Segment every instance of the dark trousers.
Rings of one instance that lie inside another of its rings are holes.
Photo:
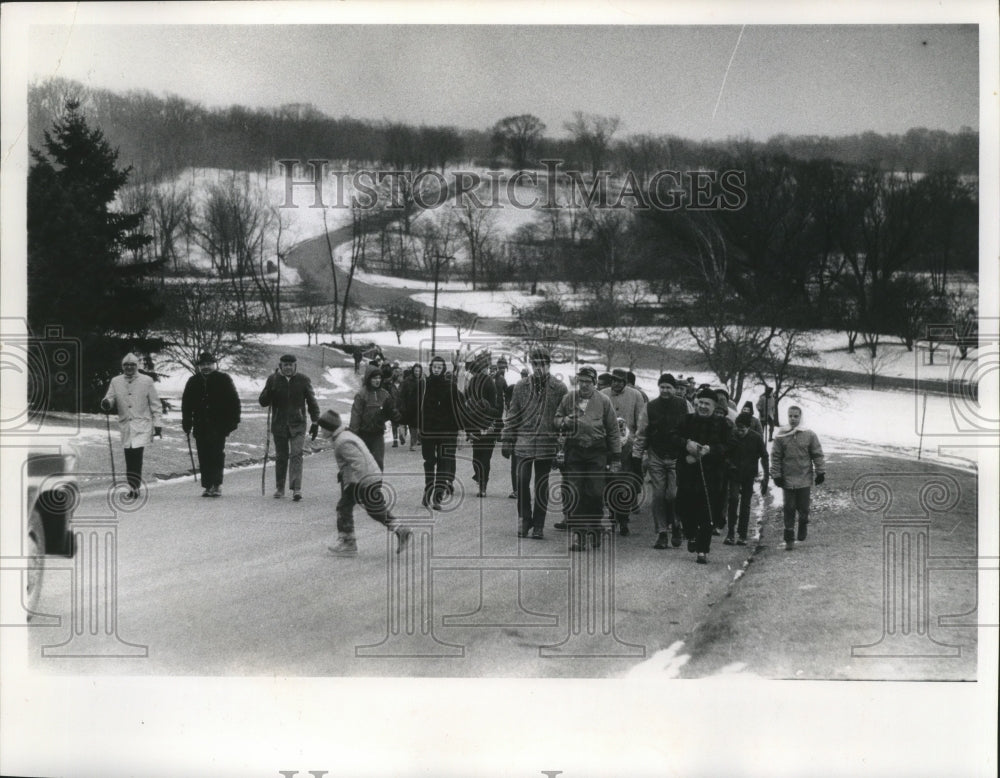
[[[511,491],[517,493],[517,464],[518,460],[517,455],[512,453],[510,460],[510,471]]]
[[[706,479],[708,496],[699,471],[689,469],[682,476],[687,479],[695,479],[690,483],[683,483],[678,495],[677,510],[681,517],[685,538],[695,541],[695,552],[704,553],[710,552],[714,516],[711,512],[709,495],[719,494],[718,480],[714,478]]]
[[[735,476],[729,476],[728,499],[728,523],[727,536],[732,538],[736,532],[739,538],[746,540],[748,530],[748,526],[754,482],[754,476],[742,478]]]
[[[142,472],[144,449],[142,446],[135,448],[125,448],[124,453],[126,468],[126,480],[129,487],[134,490],[138,490],[142,482]]]
[[[284,431],[273,434],[275,446],[275,473],[277,490],[285,491],[286,473],[289,477],[289,486],[295,492],[300,491],[301,487],[303,452],[305,437],[305,429],[293,433],[287,427]]]
[[[201,484],[203,488],[219,486],[223,483],[223,473],[225,457],[224,448],[226,439],[226,435],[215,433],[196,433],[195,438],[201,475]]]
[[[484,435],[473,435],[473,467],[475,475],[481,486],[485,488],[490,476],[491,462],[497,439],[496,435],[491,433]]]
[[[455,478],[456,464],[457,433],[443,434],[437,434],[423,433],[420,441],[425,477],[425,497],[439,502],[444,491],[450,487]]]
[[[789,540],[789,533],[794,533],[796,526],[796,513],[798,513],[798,520],[800,525],[808,524],[809,518],[811,487],[803,487],[792,489],[783,489],[783,511],[785,539]]]
[[[381,480],[369,480],[361,484],[350,483],[344,486],[339,500],[336,507],[337,529],[340,534],[353,535],[354,531],[353,509],[356,504],[361,504],[371,518],[387,527],[395,520],[388,511],[382,490]]]
[[[517,461],[517,491],[518,513],[523,525],[541,530],[544,526],[548,505],[549,478],[553,459],[524,456],[518,456]],[[531,492],[532,482],[534,486],[534,499]],[[534,479],[531,478],[534,470]]]
[[[619,524],[628,524],[629,516],[638,503],[638,497],[641,492],[643,482],[641,471],[637,475],[632,468],[632,462],[623,463],[621,472],[606,474],[607,492],[609,507],[613,521]]]
[[[565,466],[563,472],[564,489],[568,491],[563,496],[563,501],[567,507],[567,525],[570,530],[598,530],[603,520],[605,471],[607,460],[607,452],[605,447],[589,451],[568,447],[566,451]]]
[[[384,430],[377,433],[363,434],[359,436],[369,450],[378,465],[380,470],[384,472],[384,459],[385,449]]]

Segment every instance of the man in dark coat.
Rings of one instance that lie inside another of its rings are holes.
[[[319,409],[310,380],[307,376],[297,373],[297,363],[295,355],[287,354],[280,357],[278,370],[268,378],[259,397],[260,406],[271,407],[271,431],[275,444],[275,467],[276,485],[275,498],[281,498],[285,495],[286,473],[296,502],[301,500],[302,461],[306,426],[306,411],[312,423],[309,433],[314,441],[318,431]]]
[[[704,388],[696,394],[695,413],[687,416],[677,429],[676,447],[674,453],[677,463],[678,492],[677,509],[681,516],[689,551],[697,553],[697,563],[706,564],[712,536],[714,495],[720,492],[719,484],[724,476],[725,460],[729,436],[726,420],[714,415],[716,396],[710,389]]]
[[[491,468],[491,461],[497,439],[496,427],[498,422],[496,384],[487,371],[489,356],[483,352],[470,362],[470,376],[465,395],[463,427],[471,434],[473,449],[473,480],[479,484],[478,497],[485,497]]]
[[[401,423],[409,434],[409,451],[414,450],[415,445],[419,443],[419,422],[418,418],[419,404],[424,391],[425,381],[423,374],[423,366],[417,362],[411,369],[405,372],[400,389]]]
[[[728,526],[727,535],[724,541],[725,545],[745,545],[747,539],[750,508],[754,483],[758,470],[758,463],[762,462],[764,475],[761,485],[761,495],[767,494],[769,478],[769,459],[766,445],[761,434],[751,428],[753,419],[751,413],[741,412],[737,417],[728,455]]]
[[[677,381],[669,372],[661,375],[658,382],[659,396],[650,401],[641,411],[639,425],[632,452],[632,458],[639,461],[641,469],[648,471],[652,489],[652,510],[654,526],[657,536],[654,548],[663,549],[680,546],[682,530],[675,516],[675,503],[677,492],[677,480],[675,451],[680,447],[677,429],[688,416],[687,401],[677,394]],[[673,533],[672,545],[669,533]]]
[[[445,359],[436,355],[431,359],[419,411],[419,429],[425,476],[425,485],[422,505],[441,511],[443,497],[453,493],[456,462],[456,451],[462,400],[454,381],[447,376]]]
[[[225,457],[224,448],[227,436],[237,429],[240,422],[240,400],[232,380],[227,374],[218,371],[215,357],[208,352],[201,352],[197,364],[198,372],[187,380],[182,396],[182,428],[186,436],[193,431],[196,443],[201,473],[201,484],[204,489],[202,497],[220,497]]]

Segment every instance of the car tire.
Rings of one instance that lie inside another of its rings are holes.
[[[29,621],[35,612],[40,596],[44,575],[45,553],[45,534],[43,521],[38,508],[34,507],[28,519],[26,528],[24,552],[29,561],[30,567],[24,574],[23,605],[28,613],[27,617]]]

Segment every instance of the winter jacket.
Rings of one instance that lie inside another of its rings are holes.
[[[476,432],[492,428],[496,425],[499,418],[497,411],[496,385],[486,372],[481,372],[471,374],[465,393],[463,427],[467,430]]]
[[[762,462],[765,482],[769,479],[769,459],[766,446],[762,436],[750,428],[742,438],[734,433],[730,441],[728,456],[727,469],[730,475],[741,481],[754,478],[758,471],[758,461]]]
[[[427,377],[419,410],[419,426],[421,435],[456,434],[461,425],[461,415],[462,397],[455,384],[452,380],[443,375],[431,375]]]
[[[534,376],[523,379],[514,386],[507,417],[501,438],[503,442],[514,442],[517,457],[554,458],[557,448],[554,418],[559,404],[569,390],[563,383],[550,374],[540,380]]]
[[[122,443],[124,448],[143,448],[151,442],[154,428],[161,426],[162,405],[158,397],[153,380],[148,376],[138,373],[130,380],[124,375],[115,376],[110,383],[104,399],[110,402],[112,411],[117,411],[118,415]]]
[[[757,402],[757,407],[759,418],[763,423],[769,420],[776,420],[776,408],[777,404],[774,395],[761,394]]]
[[[215,370],[206,376],[198,373],[188,379],[182,397],[182,426],[185,434],[193,430],[195,437],[208,436],[227,436],[239,426],[241,410],[240,400],[230,375]]]
[[[648,450],[652,450],[660,459],[673,460],[677,445],[677,429],[689,414],[687,401],[680,397],[674,396],[670,398],[657,397],[650,401],[641,411],[633,448],[631,455],[640,459]]]
[[[334,454],[343,485],[355,484],[381,478],[382,473],[369,449],[359,437],[342,425],[332,435]]]
[[[794,489],[813,486],[813,474],[824,473],[824,454],[816,433],[806,429],[785,427],[776,432],[772,444],[770,469],[772,480],[784,479],[784,488]]]
[[[267,379],[264,388],[259,397],[260,406],[272,407],[271,418],[271,430],[274,435],[294,435],[304,432],[306,427],[306,411],[312,423],[316,423],[319,418],[319,409],[310,380],[307,376],[296,373],[288,377],[276,372]]]
[[[352,406],[349,430],[356,435],[375,435],[384,433],[386,421],[399,417],[389,391],[381,387],[374,389],[371,385],[372,378],[376,375],[381,375],[380,369],[374,366],[369,366],[366,371],[362,388],[355,396]]]
[[[420,399],[423,394],[426,380],[422,375],[419,379],[411,374],[403,380],[399,393],[400,401],[401,423],[414,427],[418,427],[418,414]]]
[[[678,489],[701,490],[705,487],[701,480],[703,472],[710,490],[719,484],[725,469],[727,452],[730,441],[730,434],[724,419],[714,415],[702,416],[696,413],[687,416],[677,428],[673,454],[677,462]],[[687,462],[686,445],[689,440],[710,447],[710,452],[699,461]]]
[[[554,417],[554,426],[561,433],[566,435],[566,448],[599,449],[615,455],[621,454],[621,438],[617,419],[610,401],[607,397],[599,392],[594,392],[592,396],[585,400],[574,390],[566,393],[560,402]],[[586,408],[580,409],[585,402]]]
[[[611,387],[601,390],[611,401],[617,417],[622,417],[632,433],[638,428],[641,411],[646,404],[640,392],[633,387],[626,385],[620,393],[615,393]]]

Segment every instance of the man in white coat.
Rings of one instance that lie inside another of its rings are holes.
[[[128,497],[134,499],[138,497],[141,483],[144,447],[151,442],[154,434],[162,439],[162,429],[161,424],[162,406],[151,377],[138,373],[139,358],[131,353],[122,358],[122,374],[113,378],[101,403],[101,409],[107,414],[117,411],[126,466],[126,478],[129,488]]]

